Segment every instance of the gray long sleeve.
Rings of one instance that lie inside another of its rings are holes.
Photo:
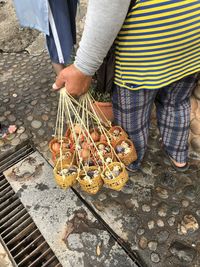
[[[86,75],[93,75],[100,66],[103,60],[115,39],[123,24],[128,11],[129,6],[131,0],[89,0],[84,29],[81,41],[79,45],[74,63],[76,67]]]

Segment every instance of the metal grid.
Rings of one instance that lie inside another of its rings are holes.
[[[0,173],[0,237],[8,251],[8,253],[14,265],[20,267],[62,267],[57,258],[47,243],[32,219],[28,213],[18,197],[13,190],[11,186],[2,173]],[[4,170],[26,157],[31,154],[34,150],[30,144],[26,144],[26,145],[13,154],[9,157],[0,163],[0,171]]]

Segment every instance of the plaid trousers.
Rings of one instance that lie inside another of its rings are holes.
[[[131,164],[129,167],[136,170],[140,165],[145,153],[147,142],[150,123],[150,117],[153,104],[155,101],[156,108],[157,120],[164,148],[169,155],[178,162],[183,163],[187,161],[188,153],[188,142],[190,119],[190,97],[193,90],[197,83],[197,73],[186,77],[162,88],[157,90],[131,90],[115,85],[114,85],[112,98],[115,122],[116,125],[119,125],[128,133],[129,137],[134,143],[138,156],[138,160]]]

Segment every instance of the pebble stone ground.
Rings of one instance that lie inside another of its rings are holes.
[[[184,174],[178,174],[173,171],[158,144],[159,135],[154,122],[151,128],[148,151],[143,166],[143,172],[139,172],[131,176],[125,188],[120,192],[111,191],[105,188],[95,196],[91,197],[83,193],[77,187],[76,189],[88,203],[114,231],[129,248],[130,252],[136,251],[149,267],[200,267],[200,187],[199,183],[200,175],[200,161],[192,161],[192,169]],[[15,149],[25,140],[31,139],[39,151],[48,161],[51,157],[48,147],[48,143],[54,131],[57,110],[58,94],[50,90],[55,77],[46,51],[35,56],[23,51],[14,53],[13,44],[8,53],[4,48],[0,54],[0,122],[8,125],[15,124],[18,128],[16,133],[9,135],[7,139],[0,139],[0,159]],[[81,11],[80,17],[85,16],[86,0],[81,0],[85,7]],[[79,24],[80,29],[84,21],[80,19]]]
[[[149,143],[149,148],[143,168],[143,172],[132,175],[126,187],[120,192],[111,191],[105,188],[98,194],[92,197],[82,193],[82,195],[85,199],[112,228],[126,244],[130,247],[130,251],[136,251],[149,266],[168,267],[168,266],[179,267],[200,267],[200,231],[199,227],[200,217],[200,208],[199,210],[200,199],[199,195],[200,189],[199,181],[200,177],[200,165],[198,161],[193,164],[190,171],[183,174],[179,174],[175,173],[168,163],[158,145],[158,133],[155,125],[152,125],[151,133]],[[50,160],[50,154],[48,150],[48,142],[54,132],[54,128],[56,117],[58,98],[58,94],[51,90],[51,86],[55,78],[47,55],[44,51],[40,56],[34,57],[26,53],[2,53],[0,61],[0,70],[3,75],[1,75],[0,85],[2,93],[0,97],[0,122],[7,124],[15,124],[19,127],[17,133],[10,136],[8,141],[1,140],[0,145],[0,155],[11,149],[24,140],[31,138],[37,148],[46,159]]]

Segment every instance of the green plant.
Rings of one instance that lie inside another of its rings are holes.
[[[97,81],[93,80],[89,91],[92,96],[96,101],[101,102],[111,102],[111,97],[110,93],[103,93],[98,91],[96,82]]]

